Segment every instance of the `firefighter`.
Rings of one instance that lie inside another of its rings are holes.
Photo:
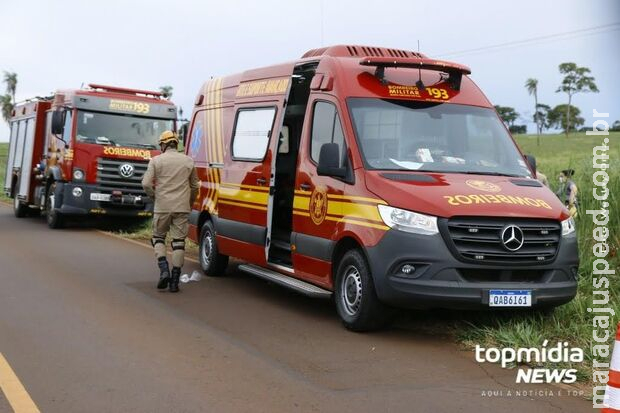
[[[188,232],[188,218],[191,207],[198,193],[199,183],[193,160],[178,151],[179,138],[173,131],[165,131],[160,135],[159,142],[162,154],[152,158],[142,180],[142,185],[147,195],[154,200],[154,206],[152,242],[160,272],[160,277],[156,288],[164,290],[168,287],[170,292],[179,292],[179,280],[184,260],[185,239]],[[170,233],[172,252],[172,273],[169,266],[166,256],[165,238]]]

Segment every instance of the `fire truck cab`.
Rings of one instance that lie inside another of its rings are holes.
[[[151,157],[158,153],[158,136],[165,130],[175,130],[176,106],[157,92],[90,84],[88,88],[57,91],[52,97],[32,99],[15,107],[10,123],[10,142],[4,190],[14,201],[14,209],[16,217],[23,217],[31,213],[39,214],[43,211],[51,228],[61,228],[66,217],[87,216],[125,217],[147,217],[152,215],[152,202],[142,190],[141,178]]]
[[[552,192],[534,179],[535,171],[521,152],[487,98],[468,76],[470,69],[459,64],[431,59],[417,52],[377,47],[334,46],[309,51],[299,60],[207,81],[198,93],[186,141],[186,153],[194,159],[203,185],[190,217],[190,237],[200,244],[200,264],[207,275],[223,275],[230,255],[245,261],[238,269],[311,296],[333,297],[339,316],[347,328],[360,331],[378,328],[386,321],[387,308],[477,308],[558,306],[576,295],[578,258],[573,219]]]

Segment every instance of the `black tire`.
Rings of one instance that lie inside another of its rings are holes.
[[[56,184],[52,183],[48,189],[46,199],[46,217],[47,223],[49,228],[54,229],[61,229],[64,225],[64,218],[60,212],[55,209],[54,200],[54,195]]]
[[[350,250],[344,254],[337,267],[334,297],[338,314],[344,326],[351,331],[362,332],[376,330],[385,327],[389,320],[387,309],[378,299],[369,267],[363,254],[358,250]]]
[[[225,275],[229,259],[228,256],[220,254],[218,250],[215,230],[211,221],[207,220],[203,225],[200,232],[199,255],[199,259],[200,265],[205,275],[212,277],[223,276]]]
[[[28,216],[29,209],[28,206],[23,203],[18,199],[17,194],[14,194],[14,200],[13,205],[14,213],[15,217],[20,218],[24,218],[24,217]]]

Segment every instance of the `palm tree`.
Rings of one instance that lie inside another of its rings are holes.
[[[17,74],[13,72],[10,72],[4,71],[4,81],[6,85],[6,91],[12,98],[12,102],[14,106],[15,104],[15,98],[17,82]]]
[[[538,84],[538,80],[533,78],[528,78],[525,83],[525,86],[527,90],[529,95],[534,95],[535,105],[534,120],[536,124],[537,132],[537,145],[540,146],[541,123],[539,119],[538,112],[537,88]]]
[[[164,86],[160,86],[159,89],[162,94],[163,97],[168,99],[171,98],[173,91],[173,87],[168,85]]]
[[[0,103],[2,114],[3,119],[8,123],[12,115],[12,113],[14,106],[12,102],[12,100],[11,95],[7,94],[3,95],[0,95]]]

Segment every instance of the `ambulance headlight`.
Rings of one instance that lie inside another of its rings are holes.
[[[378,205],[378,209],[381,217],[384,223],[391,228],[407,232],[426,235],[438,234],[437,218],[436,217],[396,208],[385,205]]]
[[[566,236],[574,232],[575,232],[575,222],[572,216],[569,218],[561,222],[562,230],[562,236]]]
[[[84,173],[81,169],[77,169],[77,168],[73,170],[73,179],[76,181],[83,181],[84,179]]]

